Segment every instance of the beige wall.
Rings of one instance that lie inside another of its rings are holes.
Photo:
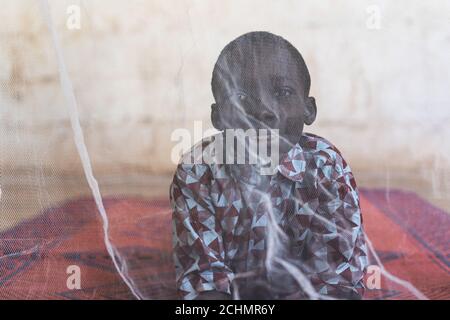
[[[307,130],[327,137],[341,149],[352,166],[364,170],[387,170],[420,168],[416,173],[426,176],[432,174],[438,183],[448,185],[450,178],[450,63],[450,1],[428,1],[331,1],[192,1],[54,0],[49,2],[63,43],[64,52],[77,97],[88,148],[91,154],[96,172],[105,173],[125,170],[142,170],[148,172],[168,172],[172,170],[170,132],[179,127],[192,128],[194,120],[205,120],[205,126],[209,126],[209,107],[211,103],[210,80],[213,65],[222,47],[236,36],[251,30],[267,30],[284,36],[302,52],[312,74],[312,92],[317,99],[319,111],[317,123]],[[13,0],[0,3],[0,92],[1,158],[3,167],[21,168],[40,167],[61,172],[81,171],[73,142],[67,110],[58,82],[57,68],[48,33],[35,0]],[[65,26],[67,16],[66,9],[69,4],[82,4],[81,30],[68,30]],[[366,11],[369,5],[377,5],[380,10],[380,29],[367,28],[370,14]]]

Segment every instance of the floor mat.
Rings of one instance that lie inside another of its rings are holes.
[[[36,217],[0,234],[0,299],[133,299],[132,295],[116,271],[107,253],[104,245],[101,221],[93,201],[87,198],[68,202],[58,208],[51,208]],[[398,190],[360,189],[361,201],[365,229],[385,267],[390,273],[411,283],[431,299],[450,299],[450,278],[449,245],[450,215],[430,204],[413,193]],[[156,299],[175,299],[173,266],[171,256],[171,214],[168,201],[149,201],[137,198],[105,198],[104,203],[110,219],[111,239],[127,262],[128,271],[137,286],[144,296]],[[415,299],[410,291],[381,275],[381,287],[367,290],[364,299]],[[70,265],[79,267],[81,289],[68,289],[67,281],[70,277]]]

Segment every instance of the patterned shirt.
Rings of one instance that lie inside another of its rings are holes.
[[[179,163],[170,190],[171,202],[173,210],[173,244],[178,294],[182,299],[195,299],[200,292],[213,290],[230,294],[234,285],[241,289],[250,288],[258,292],[262,289],[257,284],[263,283],[271,292],[270,298],[308,297],[294,278],[278,264],[268,272],[266,260],[271,243],[268,233],[269,220],[275,221],[285,236],[271,254],[298,268],[318,293],[335,297],[360,298],[363,290],[363,276],[368,262],[358,192],[354,177],[348,165],[339,152],[330,142],[316,135],[304,133],[299,141],[288,153],[281,157],[276,173],[270,176],[259,175],[251,165],[209,164],[205,163],[193,164]],[[206,138],[192,148],[191,153],[195,153],[197,148],[205,148],[214,138]],[[257,274],[252,278],[238,282],[239,275],[252,273]]]

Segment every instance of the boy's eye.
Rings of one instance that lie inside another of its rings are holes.
[[[241,103],[248,102],[246,101],[249,100],[247,94],[240,92],[239,93],[235,93],[230,96],[229,99],[234,103],[240,104]]]
[[[237,99],[242,101],[246,99],[247,97],[246,95],[242,93],[239,93],[235,96],[237,96]]]
[[[293,90],[290,88],[280,88],[275,91],[275,96],[278,97],[287,97],[293,94]]]

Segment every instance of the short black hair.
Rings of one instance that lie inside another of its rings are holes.
[[[266,31],[255,31],[253,32],[245,33],[227,44],[222,50],[215,64],[212,75],[211,86],[214,97],[217,98],[218,89],[217,84],[219,72],[221,68],[220,62],[227,56],[233,52],[236,48],[240,48],[244,45],[256,46],[262,44],[270,46],[274,48],[286,48],[292,56],[297,62],[300,71],[301,79],[304,85],[304,92],[305,96],[309,96],[311,81],[309,71],[303,58],[299,51],[288,41],[282,37]]]

